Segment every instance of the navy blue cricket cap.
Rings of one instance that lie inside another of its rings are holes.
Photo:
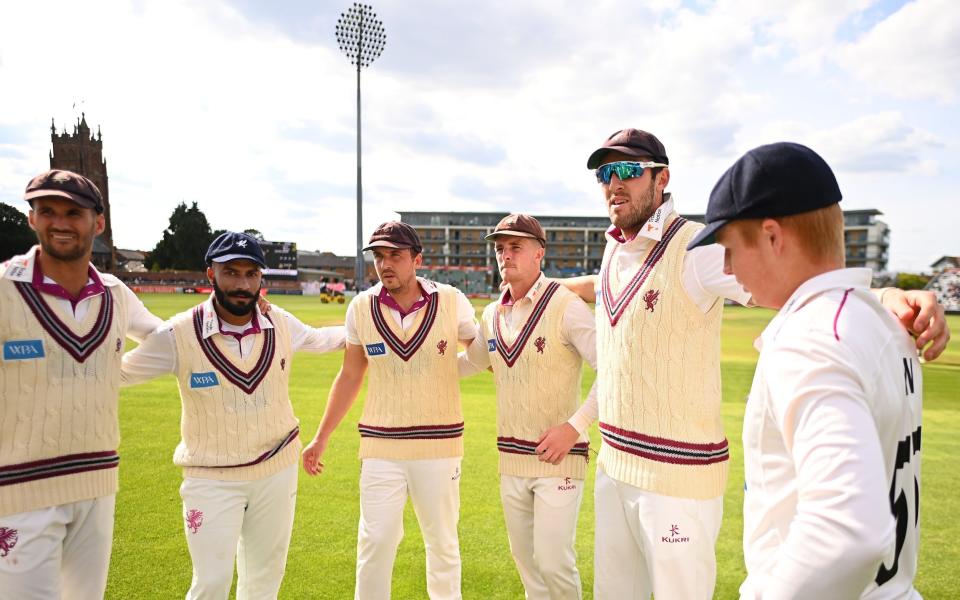
[[[214,262],[223,263],[235,260],[248,260],[257,264],[262,268],[266,268],[265,258],[261,247],[258,241],[247,233],[231,232],[227,231],[216,237],[210,245],[205,255],[205,264],[210,265]]]
[[[706,225],[687,246],[688,250],[704,245],[716,243],[715,233],[731,220],[778,217],[793,215],[820,209],[839,202],[842,197],[837,181],[831,168],[818,154],[806,146],[789,142],[779,142],[752,149],[733,164],[721,177],[711,192],[706,213]]]

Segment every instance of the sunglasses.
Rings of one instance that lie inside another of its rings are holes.
[[[596,175],[598,183],[609,184],[611,180],[612,174],[616,174],[620,180],[624,180],[641,176],[646,168],[659,167],[667,167],[667,164],[649,161],[641,162],[619,161],[617,162],[607,163],[596,169]]]

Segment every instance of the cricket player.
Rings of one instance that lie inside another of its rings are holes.
[[[725,249],[725,271],[734,275],[757,304],[780,310],[758,339],[760,355],[744,417],[743,438],[746,487],[744,505],[744,550],[748,576],[740,590],[742,598],[920,598],[911,583],[916,575],[920,536],[919,527],[922,376],[916,344],[869,290],[871,271],[860,268],[846,269],[841,194],[832,170],[817,153],[797,143],[775,143],[750,150],[721,177],[711,194],[706,216],[708,224],[687,246],[692,249],[717,240]]]
[[[588,459],[588,439],[582,434],[596,418],[596,401],[579,405],[583,360],[596,367],[596,338],[593,312],[577,295],[545,277],[540,269],[546,246],[544,229],[534,217],[522,213],[505,216],[486,239],[493,240],[500,274],[507,286],[500,298],[484,308],[481,335],[461,355],[461,377],[492,367],[497,393],[497,445],[499,453],[500,490],[511,551],[529,600],[568,600],[581,598],[581,586],[574,546],[577,520]]]
[[[29,222],[40,244],[0,266],[0,343],[4,349],[0,369],[0,597],[14,599],[96,599],[104,596],[112,543],[115,497],[118,487],[119,439],[118,406],[121,358],[125,337],[141,341],[160,323],[124,284],[111,275],[99,273],[90,262],[94,238],[105,229],[103,195],[89,179],[70,171],[52,170],[36,176],[28,184],[24,198],[30,205]]]
[[[300,443],[298,422],[289,399],[289,376],[295,351],[327,352],[343,348],[343,327],[311,328],[276,306],[264,315],[257,306],[266,261],[257,239],[243,233],[225,232],[212,242],[206,254],[207,275],[215,291],[205,302],[162,323],[141,345],[124,355],[122,365],[123,385],[132,385],[169,372],[176,376],[182,404],[181,440],[174,453],[174,464],[183,467],[184,479],[179,491],[183,502],[184,530],[193,565],[193,576],[187,600],[226,600],[231,586],[235,559],[238,573],[237,596],[238,600],[276,598],[283,578],[294,516]]]
[[[700,599],[713,597],[716,571],[714,548],[722,517],[722,498],[727,482],[729,451],[720,413],[720,325],[724,298],[748,305],[752,295],[723,270],[723,252],[715,244],[686,250],[688,243],[703,226],[678,216],[671,193],[664,191],[670,180],[669,161],[663,144],[651,133],[627,128],[613,134],[588,157],[587,167],[595,170],[611,220],[600,275],[573,282],[585,300],[599,296],[596,311],[599,423],[603,443],[599,454],[595,492],[595,595],[597,599],[643,598]],[[904,294],[893,289],[882,298],[918,335],[916,342],[930,360],[943,352],[950,334],[933,293]]]
[[[346,348],[343,365],[332,386],[325,412],[315,437],[303,452],[303,467],[311,476],[322,472],[321,458],[331,435],[357,398],[366,370],[369,374],[367,394],[358,428],[361,436],[360,517],[358,536],[355,599],[376,600],[390,598],[392,571],[397,549],[403,535],[403,510],[409,493],[420,525],[426,550],[427,592],[432,600],[461,598],[461,568],[457,530],[464,426],[458,384],[457,341],[469,345],[478,332],[473,307],[459,290],[415,276],[422,263],[422,244],[416,231],[410,225],[392,220],[377,227],[364,250],[372,250],[379,283],[356,297],[348,306],[346,320]]]

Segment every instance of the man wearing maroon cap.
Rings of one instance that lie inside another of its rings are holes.
[[[750,305],[751,297],[723,267],[723,251],[714,245],[686,250],[687,244],[702,226],[679,217],[666,187],[670,179],[669,160],[663,144],[651,133],[629,128],[612,134],[588,159],[587,167],[595,170],[612,224],[600,274],[570,283],[587,299],[599,298],[596,312],[599,422],[603,443],[598,459],[596,498],[595,598],[615,598],[712,598],[716,567],[714,545],[720,527],[729,453],[720,413],[719,337],[723,298]],[[918,333],[918,348],[932,342],[926,354],[929,359],[941,353],[949,336],[941,310],[932,294],[884,293],[885,304]]]
[[[546,242],[544,231],[536,219],[523,213],[505,216],[487,238],[494,241],[497,261],[506,288],[498,301],[490,303],[483,312],[482,332],[461,356],[461,377],[492,367],[497,393],[497,445],[499,452],[500,491],[511,551],[529,600],[576,600],[582,596],[574,546],[577,520],[588,462],[588,440],[582,433],[596,418],[595,400],[579,406],[582,364],[585,359],[596,369],[595,323],[592,311],[578,296],[543,275],[540,268]]]
[[[375,230],[365,250],[372,250],[379,283],[356,297],[348,307],[346,318],[346,347],[343,365],[332,386],[325,413],[314,439],[303,452],[303,467],[308,474],[317,475],[323,470],[322,456],[330,437],[356,399],[365,374],[369,370],[367,394],[358,428],[361,436],[360,517],[358,540],[355,598],[365,600],[389,599],[393,565],[402,534],[403,510],[409,493],[423,534],[426,551],[427,589],[430,599],[460,599],[461,568],[457,533],[460,469],[463,450],[463,422],[458,383],[457,342],[469,345],[478,332],[473,307],[464,295],[454,288],[415,276],[422,263],[422,246],[416,231],[406,223],[386,222]]]
[[[104,230],[103,203],[99,190],[87,179],[70,171],[52,170],[31,179],[24,197],[30,204],[29,222],[40,244],[0,266],[0,342],[4,346],[0,371],[0,596],[19,599],[100,598],[104,595],[111,548],[117,476],[119,433],[117,409],[123,341],[127,336],[139,342],[161,322],[113,275],[99,273],[90,262],[94,238]]]

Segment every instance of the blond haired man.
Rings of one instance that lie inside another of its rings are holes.
[[[744,417],[743,438],[745,470],[744,549],[748,575],[740,590],[742,598],[920,598],[911,584],[916,573],[920,539],[919,524],[922,376],[916,344],[869,290],[870,269],[845,268],[840,189],[829,165],[811,149],[795,143],[775,143],[750,150],[723,175],[712,192],[706,216],[708,224],[689,244],[690,249],[717,241],[725,248],[725,272],[733,274],[759,305],[780,310],[757,341],[760,355]]]
[[[596,343],[594,317],[588,306],[572,292],[545,277],[540,268],[547,239],[539,222],[527,214],[512,214],[504,217],[487,238],[494,241],[497,261],[506,288],[499,299],[489,304],[483,312],[482,333],[461,357],[461,376],[469,375],[492,366],[497,394],[497,445],[499,452],[500,491],[511,550],[529,600],[564,600],[581,598],[581,588],[574,547],[576,527],[588,459],[588,439],[582,434],[596,418],[595,401],[579,405],[582,364],[585,359],[595,369]]]

